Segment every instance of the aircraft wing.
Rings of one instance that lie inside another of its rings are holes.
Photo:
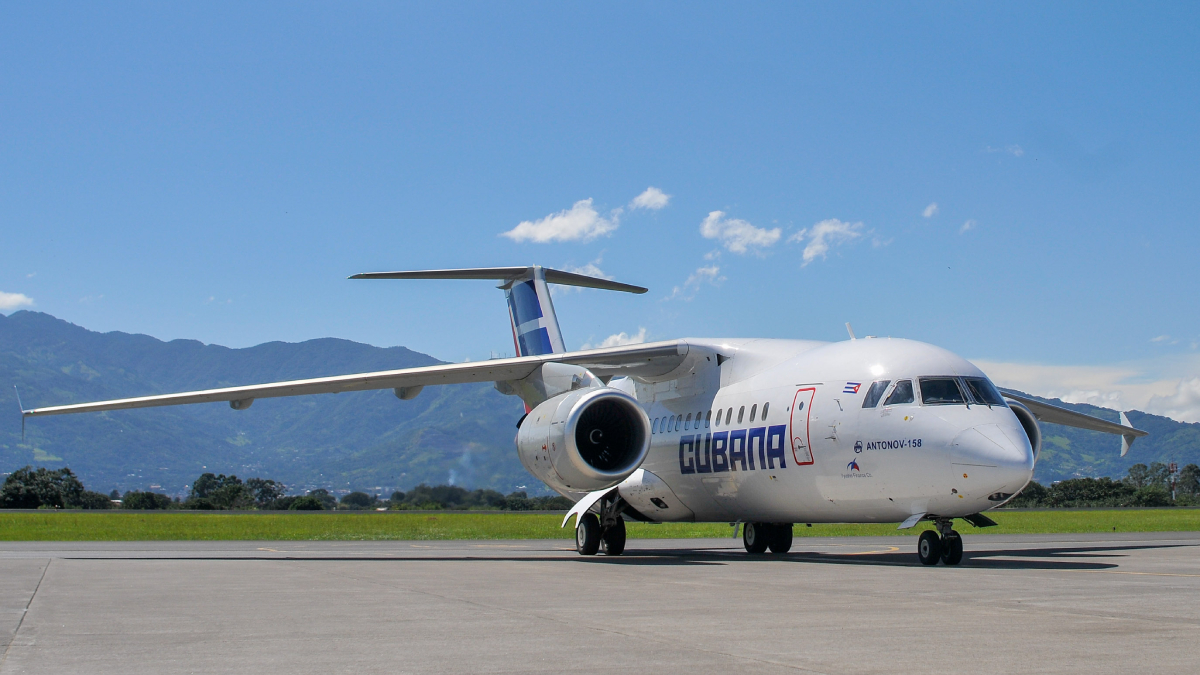
[[[1124,413],[1120,413],[1121,424],[1119,424],[1038,401],[1030,397],[1007,390],[1000,390],[1003,396],[1025,405],[1039,421],[1112,434],[1121,435],[1123,439],[1121,456],[1125,456],[1135,438],[1149,435],[1149,432],[1132,427]]]
[[[441,365],[215,389],[38,408],[21,411],[28,417],[226,401],[236,409],[246,409],[254,399],[369,390],[414,388],[433,385],[516,380],[526,377],[542,364],[551,362],[582,366],[602,378],[617,376],[656,376],[668,373],[680,365],[690,349],[686,341],[677,340],[592,350]]]

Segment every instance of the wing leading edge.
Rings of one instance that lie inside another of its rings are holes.
[[[543,364],[552,362],[580,366],[605,379],[616,376],[661,376],[681,365],[689,350],[688,342],[677,340],[602,349],[451,364],[215,389],[38,408],[22,411],[24,417],[30,417],[228,401],[234,409],[246,409],[254,399],[383,389],[412,390],[423,386],[479,382],[520,380]]]
[[[1124,412],[1120,413],[1120,424],[1048,404],[1004,388],[1001,392],[1005,397],[1023,404],[1042,422],[1057,424],[1122,436],[1122,457],[1126,455],[1131,445],[1136,438],[1149,435],[1149,432],[1134,428],[1129,422]]]

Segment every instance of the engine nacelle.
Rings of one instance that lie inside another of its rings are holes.
[[[623,391],[608,387],[591,387],[554,396],[534,408],[521,423],[516,440],[519,457],[529,472],[560,492],[588,492],[613,487],[632,474],[644,461],[650,447],[650,425],[648,417],[635,398]]]
[[[1038,459],[1042,443],[1042,437],[1036,417],[1026,406],[1014,400],[1006,399],[1006,402],[1018,419],[1030,443],[1033,453],[1034,463]]]

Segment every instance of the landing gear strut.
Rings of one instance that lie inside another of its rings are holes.
[[[790,549],[793,540],[792,523],[746,523],[743,528],[743,544],[748,553],[764,553],[768,548],[774,553],[787,553]]]
[[[952,527],[952,521],[948,519],[937,519],[936,524],[937,531],[923,531],[918,542],[918,557],[923,565],[935,565],[940,561],[947,565],[956,565],[961,562],[963,555],[963,546],[961,536]]]
[[[576,551],[582,555],[594,555],[602,549],[606,555],[617,556],[623,553],[626,542],[625,522],[620,513],[624,510],[625,502],[620,497],[601,499],[599,515],[590,512],[582,514],[577,518],[576,533]]]

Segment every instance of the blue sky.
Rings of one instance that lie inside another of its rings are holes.
[[[644,297],[591,291],[559,293],[556,302],[568,347],[597,344],[618,333],[653,340],[694,334],[844,339],[846,320],[859,332],[932,341],[980,362],[1002,385],[1200,420],[1200,312],[1196,311],[1200,137],[1199,11],[1192,5],[957,3],[904,4],[609,4],[286,3],[4,4],[0,16],[0,311],[36,308],[95,330],[119,330],[238,346],[334,336],[380,345],[401,344],[451,361],[513,351],[501,294],[482,283],[347,281],[352,272],[529,263],[588,270],[652,288]],[[523,223],[552,242],[503,235]],[[632,203],[651,186],[663,194],[651,208]]]

